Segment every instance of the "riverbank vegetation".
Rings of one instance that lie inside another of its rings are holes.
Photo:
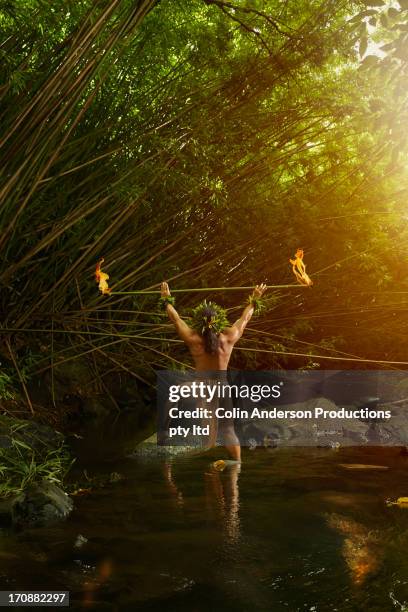
[[[64,445],[62,437],[50,430],[37,430],[26,421],[21,421],[1,416],[0,424],[0,498],[16,495],[35,485],[39,485],[44,482],[61,485],[72,463],[68,450]]]
[[[58,375],[75,361],[85,363],[89,376],[82,389],[95,389],[117,405],[115,388],[130,376],[143,385],[153,385],[155,369],[189,366],[185,355],[153,296],[99,296],[93,277],[94,265],[103,255],[113,290],[152,289],[165,279],[176,288],[295,283],[288,260],[302,246],[314,286],[271,291],[268,311],[256,320],[236,351],[233,366],[253,368],[294,367],[405,367],[407,213],[407,53],[408,5],[403,0],[390,6],[380,0],[347,2],[258,0],[161,0],[62,1],[16,0],[0,2],[1,57],[0,224],[1,395],[3,407],[10,409],[16,392],[25,402],[27,413],[41,410],[31,388],[43,380],[49,391],[49,415],[58,409]],[[239,294],[201,296],[221,301],[233,319],[247,296]],[[176,300],[184,315],[196,304],[197,296],[186,293]]]

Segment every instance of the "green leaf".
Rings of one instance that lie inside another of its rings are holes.
[[[14,444],[19,446],[27,450],[32,451],[32,448],[22,441],[15,438],[14,437],[13,442]]]
[[[389,51],[395,48],[395,41],[388,43],[381,46],[380,47],[381,50],[384,51]]]
[[[359,47],[359,51],[360,57],[363,57],[367,49],[368,43],[368,41],[366,37],[363,37],[360,41]]]
[[[369,55],[365,57],[361,65],[365,67],[363,68],[370,68],[376,65],[379,61],[379,57],[374,55]]]
[[[380,7],[385,5],[385,2],[382,0],[365,0],[365,4],[368,6],[375,6]]]
[[[378,14],[377,13],[377,10],[373,9],[368,9],[363,11],[362,11],[357,14],[350,19],[349,19],[348,23],[352,23],[361,21],[363,18]]]
[[[400,14],[400,12],[396,9],[392,7],[388,9],[388,17],[392,19],[398,18]]]

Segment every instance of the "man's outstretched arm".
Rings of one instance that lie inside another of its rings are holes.
[[[195,335],[194,331],[183,321],[177,311],[172,304],[166,303],[166,311],[170,320],[174,325],[178,335],[183,341],[189,343]],[[167,282],[162,282],[161,287],[161,297],[170,297],[170,291]]]
[[[241,317],[229,328],[225,331],[229,338],[231,342],[235,343],[242,335],[254,312],[254,304],[248,304],[243,311]],[[262,284],[256,286],[253,291],[252,297],[257,298],[261,298],[266,290],[266,284]]]

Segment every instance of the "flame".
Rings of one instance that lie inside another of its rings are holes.
[[[111,288],[109,288],[108,283],[109,275],[104,272],[102,272],[101,267],[102,263],[104,262],[104,258],[102,258],[96,263],[95,275],[95,279],[98,284],[100,292],[105,295],[111,293]]]
[[[298,248],[295,254],[295,259],[288,259],[292,265],[292,269],[295,276],[298,282],[303,285],[310,287],[313,285],[313,282],[307,274],[305,269],[306,269],[303,259],[304,254],[303,249]]]

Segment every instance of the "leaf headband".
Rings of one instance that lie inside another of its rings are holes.
[[[230,325],[226,315],[226,310],[213,302],[204,300],[202,303],[192,310],[191,323],[192,327],[202,335],[206,329],[212,329],[218,334],[224,330],[224,329]],[[209,321],[208,317],[205,313],[206,310],[211,310],[213,313]]]

